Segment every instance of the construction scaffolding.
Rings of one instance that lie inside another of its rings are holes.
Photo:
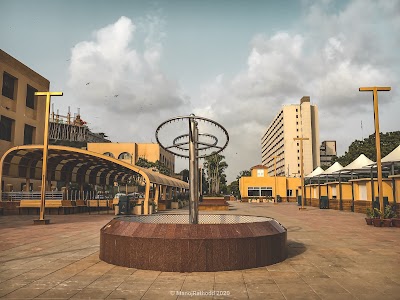
[[[56,142],[58,141],[79,142],[87,142],[94,143],[107,142],[111,141],[105,138],[108,137],[103,133],[95,133],[91,132],[86,122],[81,119],[79,107],[78,109],[78,113],[71,117],[70,108],[68,106],[68,112],[66,116],[60,115],[58,111],[54,114],[54,106],[52,106],[52,110],[49,122],[49,140]]]

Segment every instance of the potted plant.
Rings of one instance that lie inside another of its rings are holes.
[[[372,220],[374,227],[381,227],[382,225],[382,221],[380,217],[381,217],[382,213],[379,209],[375,208],[373,210],[373,218]]]
[[[395,211],[394,214],[394,216],[392,218],[392,226],[395,227],[400,227],[400,217],[396,215]]]
[[[373,224],[374,212],[371,208],[368,207],[366,210],[366,218],[365,218],[367,225],[371,225]]]
[[[386,206],[383,213],[383,219],[382,221],[383,227],[390,227],[392,223],[392,217],[393,219],[396,215],[395,212],[392,207],[393,206],[387,205]]]

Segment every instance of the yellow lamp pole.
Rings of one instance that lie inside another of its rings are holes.
[[[273,155],[274,161],[274,171],[275,183],[275,187],[274,192],[275,190],[275,195],[274,204],[277,204],[278,203],[277,196],[277,180],[276,159],[280,157],[280,156],[275,155],[274,157]]]
[[[46,183],[47,169],[48,149],[49,125],[50,103],[50,96],[63,96],[63,92],[35,92],[35,96],[46,96],[46,101],[45,122],[44,133],[43,152],[42,175],[41,180],[42,178],[41,187],[41,196],[40,215],[39,220],[34,220],[34,224],[48,224],[50,220],[48,219],[44,219],[45,213],[45,201]]]
[[[305,140],[309,140],[309,138],[293,138],[293,140],[299,140],[300,142],[300,157],[301,161],[300,162],[301,166],[300,170],[301,174],[301,194],[302,199],[301,204],[302,205],[300,209],[299,207],[300,210],[305,210],[304,203],[305,192],[304,185],[304,174],[303,155],[303,141]]]
[[[380,137],[379,123],[378,102],[378,91],[390,91],[392,87],[360,87],[358,91],[372,91],[373,93],[374,118],[375,131],[376,143],[376,157],[378,181],[378,189],[380,209],[383,213],[384,210],[383,196],[382,179],[382,169],[381,160]],[[383,218],[383,215],[380,216]],[[371,200],[374,201],[374,199]]]

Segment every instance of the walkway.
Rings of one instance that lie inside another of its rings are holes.
[[[32,226],[33,216],[0,216],[0,297],[15,299],[187,299],[223,299],[228,297],[203,295],[211,291],[219,291],[230,294],[229,298],[240,299],[400,299],[400,228],[376,228],[365,225],[364,216],[360,214],[310,208],[300,212],[295,204],[282,203],[277,205],[262,203],[233,203],[229,213],[268,216],[275,218],[288,229],[289,258],[282,263],[262,268],[239,271],[208,273],[172,273],[138,270],[110,265],[99,260],[99,231],[114,215],[59,215],[49,216],[52,224],[48,226]],[[188,296],[194,291],[204,296]]]

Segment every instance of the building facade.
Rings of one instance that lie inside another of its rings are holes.
[[[332,165],[332,159],[337,156],[337,154],[336,141],[323,141],[320,147],[320,166],[326,166],[328,167]]]
[[[171,174],[174,174],[175,168],[175,159],[174,155],[166,151],[157,144],[151,143],[87,143],[87,150],[90,151],[103,154],[123,161],[132,164],[136,164],[139,158],[143,158],[151,162],[156,162],[157,160],[163,163],[171,172]]]
[[[1,86],[0,105],[0,159],[8,149],[15,146],[31,144],[43,144],[45,117],[45,97],[38,97],[34,95],[36,91],[44,92],[49,91],[50,82],[48,80],[0,49],[0,82]],[[10,189],[20,191],[23,183],[13,179],[5,179]],[[2,189],[4,192],[6,187],[4,181],[2,181]]]
[[[251,168],[251,176],[244,176],[239,179],[239,189],[242,201],[246,202],[250,199],[267,198],[274,198],[279,195],[281,197],[282,201],[295,202],[297,197],[300,193],[299,189],[301,184],[300,178],[287,177],[281,176],[268,176],[268,168],[262,165],[258,165]]]
[[[301,160],[300,145],[300,141],[292,140],[295,138],[309,138],[303,141],[303,154],[304,174],[310,174],[320,163],[318,107],[311,104],[309,96],[305,96],[300,99],[300,104],[285,105],[272,121],[261,138],[262,158],[262,164],[267,167],[269,176],[275,175],[275,167],[277,176],[295,177],[300,175],[301,170],[300,165]]]

